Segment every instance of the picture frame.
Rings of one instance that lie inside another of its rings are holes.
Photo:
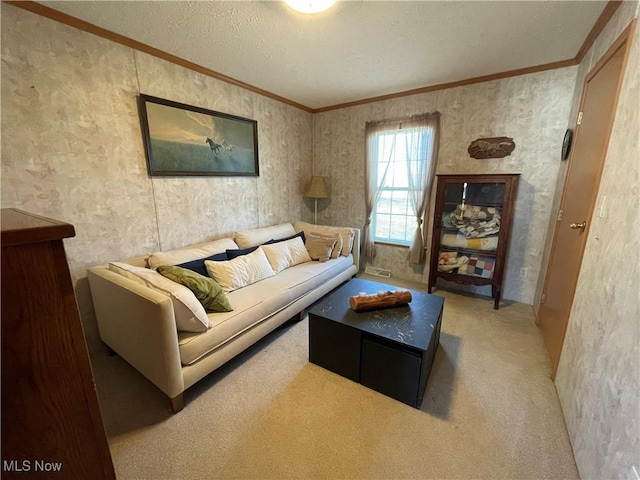
[[[257,121],[147,95],[141,93],[138,98],[139,112],[148,167],[149,176],[259,176]]]

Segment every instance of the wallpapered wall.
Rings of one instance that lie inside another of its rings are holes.
[[[556,379],[556,383],[579,472],[582,478],[603,478],[636,479],[632,466],[640,473],[640,412],[639,408],[640,376],[640,299],[638,285],[640,274],[640,217],[638,200],[640,196],[640,118],[638,108],[640,104],[640,29],[637,25],[621,91],[598,195],[607,197],[604,216],[593,216]],[[574,101],[576,113],[585,76],[602,57],[620,34],[639,13],[640,3],[635,1],[623,3],[580,64]],[[572,125],[576,117],[572,114]]]
[[[312,217],[300,194],[312,169],[331,178],[332,199],[320,202],[319,220],[323,223],[362,226],[364,222],[363,184],[364,126],[366,121],[438,110],[442,112],[442,138],[438,173],[522,173],[505,282],[505,298],[531,303],[540,293],[541,264],[547,261],[550,233],[567,164],[558,161],[564,129],[574,122],[584,77],[633,17],[638,17],[638,1],[624,2],[579,66],[516,77],[311,115],[261,96],[165,62],[2,3],[2,207],[16,207],[68,221],[76,226],[76,238],[64,240],[90,349],[94,350],[98,344],[85,270],[92,265],[231,234],[236,230]],[[639,457],[637,393],[640,389],[640,317],[638,291],[640,239],[639,196],[640,120],[637,107],[640,102],[640,32],[637,28],[599,194],[608,196],[606,216],[593,220],[556,382],[578,466],[583,478],[633,478],[631,466]],[[140,92],[258,120],[261,177],[148,178],[135,98]],[[469,142],[480,136],[512,136],[518,146],[510,158],[474,161],[465,153]],[[412,269],[405,260],[406,249],[381,245],[374,265],[391,268],[395,277],[424,282],[428,269]],[[520,267],[529,267],[529,278],[519,278]]]
[[[2,10],[2,206],[18,208],[73,223],[77,237],[64,241],[90,348],[93,352],[99,345],[85,269],[98,264],[232,234],[236,230],[310,218],[301,193],[311,173],[311,114],[248,91],[186,69],[3,3]],[[260,177],[181,177],[165,178],[148,176],[136,101],[140,92],[257,120],[258,125]]]
[[[319,216],[320,223],[363,226],[365,222],[364,189],[364,122],[439,110],[442,114],[440,155],[436,173],[520,173],[514,221],[504,281],[503,298],[531,304],[535,293],[546,232],[560,163],[560,151],[571,103],[577,67],[570,67],[357,106],[314,115],[314,168],[317,174],[329,175],[332,191],[331,201],[323,201]],[[390,269],[395,277],[424,283],[428,277],[428,266],[416,268],[406,262],[407,248],[379,245],[373,265]],[[505,158],[480,160],[470,158],[466,148],[478,137],[512,136],[516,144],[515,152]],[[521,278],[519,270],[524,267],[528,269],[528,278]],[[490,287],[483,287],[479,292],[490,295]]]

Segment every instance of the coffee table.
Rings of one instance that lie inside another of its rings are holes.
[[[390,285],[354,278],[341,286],[314,304],[309,310],[309,361],[340,375],[416,408],[420,407],[439,341],[444,302],[444,298],[411,289],[412,300],[407,306],[362,312],[356,312],[350,309],[349,298],[362,292],[369,294],[398,289]]]

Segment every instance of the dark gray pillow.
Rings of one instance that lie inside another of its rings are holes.
[[[224,261],[228,260],[226,252],[216,254],[209,257],[191,261],[176,265],[178,267],[185,268],[193,271],[199,274],[204,276],[208,276],[208,273],[206,269],[204,264],[205,260],[220,261]]]

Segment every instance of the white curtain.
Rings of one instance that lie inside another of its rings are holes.
[[[412,133],[400,137],[406,142],[405,147],[410,196],[409,200],[416,219],[416,228],[407,259],[412,263],[423,263],[425,256],[425,243],[429,226],[424,214],[428,213],[439,143],[440,112],[432,113],[375,122],[368,122],[365,126],[366,147],[365,164],[365,196],[366,220],[363,230],[362,253],[365,258],[373,258],[375,254],[375,245],[370,227],[374,209],[386,180],[389,167],[394,154],[397,140],[396,135],[379,136],[379,134],[392,132],[403,133],[408,131]],[[381,153],[389,158],[380,159]]]
[[[405,136],[406,141],[408,182],[409,186],[409,200],[416,218],[416,228],[407,258],[411,263],[418,264],[424,262],[426,241],[428,235],[429,223],[426,219],[429,209],[429,205],[438,153],[440,125],[440,113],[434,113],[418,120],[413,120],[405,124],[407,128],[411,125],[411,129],[416,129],[416,134]]]
[[[370,229],[372,215],[376,204],[380,196],[381,188],[385,183],[390,164],[394,154],[396,140],[395,136],[385,137],[381,143],[379,140],[378,134],[389,130],[389,125],[377,122],[375,123],[367,123],[365,127],[366,146],[365,165],[365,197],[366,221],[363,230],[361,252],[364,257],[370,259],[375,256],[375,245]],[[388,157],[381,168],[378,160],[381,149],[383,153],[388,151]]]

